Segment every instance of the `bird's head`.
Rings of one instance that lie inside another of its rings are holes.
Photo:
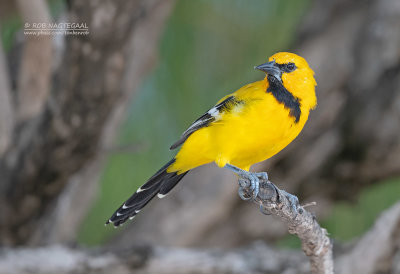
[[[316,105],[316,99],[315,90],[316,82],[314,78],[314,73],[305,59],[295,54],[286,52],[281,52],[273,55],[269,58],[269,62],[255,67],[255,68],[267,73],[265,80],[269,82],[274,81],[278,81],[295,97],[299,98],[301,105],[313,109]]]

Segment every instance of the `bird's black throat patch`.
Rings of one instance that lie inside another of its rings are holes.
[[[285,108],[289,109],[289,116],[291,116],[295,119],[295,123],[298,123],[300,119],[301,113],[300,103],[299,98],[298,98],[294,96],[283,86],[282,82],[277,79],[273,76],[268,74],[267,78],[269,83],[269,87],[266,92],[271,92],[272,94],[278,102],[283,104]]]

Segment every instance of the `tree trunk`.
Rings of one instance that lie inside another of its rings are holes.
[[[49,232],[42,227],[43,222],[50,216],[56,217],[57,199],[68,183],[75,179],[74,175],[95,159],[98,151],[103,151],[102,144],[109,143],[113,136],[112,132],[123,116],[121,113],[125,108],[133,91],[154,62],[154,56],[158,35],[163,26],[163,22],[171,7],[173,1],[144,0],[128,1],[91,1],[76,0],[70,2],[70,9],[67,15],[67,22],[87,23],[91,35],[72,35],[64,37],[65,45],[60,65],[52,74],[41,74],[37,66],[45,61],[51,66],[51,60],[43,59],[48,57],[47,47],[42,55],[32,54],[24,55],[24,62],[30,64],[34,62],[36,66],[23,66],[16,108],[23,108],[13,134],[14,138],[0,161],[1,184],[0,199],[0,244],[12,245],[32,242],[37,243],[43,242]],[[40,101],[33,110],[28,110],[23,106],[29,96],[33,96]],[[44,93],[40,86],[53,78],[50,94]],[[135,30],[140,39],[149,42],[145,45],[131,40]],[[141,23],[160,14],[160,19],[154,20],[145,29]],[[24,84],[26,79],[36,79],[43,76],[38,85]],[[48,37],[39,35],[32,43],[47,43]],[[87,183],[79,179],[75,191]],[[85,214],[90,205],[83,203],[84,207],[81,211]],[[125,73],[137,73],[130,80]],[[25,47],[30,47],[31,41],[26,38]],[[23,15],[24,4],[21,0],[20,10]],[[36,97],[36,91],[40,91],[41,96]],[[38,6],[42,12],[46,6]],[[95,174],[99,174],[101,168],[97,168]],[[29,78],[22,77],[27,74]]]

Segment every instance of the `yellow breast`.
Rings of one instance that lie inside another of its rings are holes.
[[[296,123],[295,118],[290,116],[290,111],[277,101],[271,93],[267,93],[265,84],[261,81],[251,85],[253,95],[249,96],[240,92],[236,95],[238,99],[243,98],[247,104],[238,107],[239,109],[226,115],[218,125],[207,129],[212,140],[213,147],[210,151],[214,158],[218,166],[222,167],[227,163],[237,166],[244,169],[248,169],[253,164],[268,159],[280,151],[285,147],[299,134],[308,118],[309,111],[303,110],[300,120]]]

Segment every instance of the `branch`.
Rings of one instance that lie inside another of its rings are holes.
[[[281,218],[287,226],[289,233],[297,235],[300,239],[302,243],[302,248],[305,254],[309,257],[311,266],[311,273],[333,273],[333,264],[332,245],[325,229],[321,228],[316,220],[314,215],[307,211],[301,205],[296,205],[297,211],[291,204],[288,198],[290,194],[278,188],[269,181],[267,182],[260,182],[260,191],[258,197],[252,201],[260,205],[260,209],[264,213],[275,215]],[[241,185],[240,189],[247,196],[251,195],[252,191],[249,185],[245,186]]]

